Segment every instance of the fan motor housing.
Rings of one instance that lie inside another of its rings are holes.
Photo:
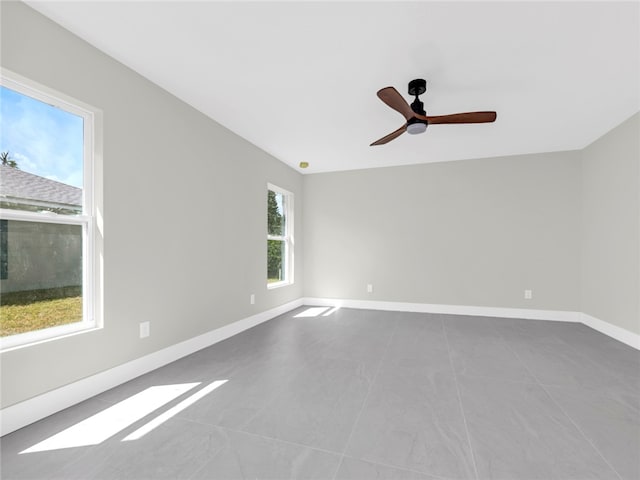
[[[407,121],[406,132],[410,134],[418,134],[423,133],[426,131],[428,124],[427,122],[414,117]]]

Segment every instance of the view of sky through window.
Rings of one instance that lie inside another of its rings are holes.
[[[21,170],[69,185],[82,188],[83,182],[83,118],[17,92],[0,85],[0,152],[9,152],[10,158],[16,161]]]
[[[85,151],[91,161],[91,137],[85,145],[85,128],[90,137],[92,116],[74,102],[4,77],[0,86],[0,149],[2,168],[0,183],[0,207],[3,217],[0,247],[0,275],[2,282],[0,309],[0,335],[10,342],[2,345],[17,346],[94,326],[90,284],[86,283],[93,270],[87,246],[92,242],[90,228],[92,205],[83,203],[92,197],[82,190],[92,186],[84,180]]]

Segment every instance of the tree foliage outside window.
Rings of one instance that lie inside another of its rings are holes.
[[[278,240],[268,240],[268,282],[271,283],[281,281],[283,280],[282,269],[283,248],[282,247],[283,242]]]
[[[285,218],[283,214],[283,210],[284,196],[271,190],[268,190],[268,231],[269,235],[284,235],[285,223]]]
[[[0,162],[2,165],[6,165],[13,168],[18,168],[18,164],[17,163],[11,156],[9,152],[10,151],[4,151],[0,153]]]
[[[268,189],[267,224],[268,229],[267,236],[267,278],[268,284],[274,284],[277,282],[288,282],[288,268],[290,233],[290,229],[287,221],[288,203],[291,200],[289,194],[274,190]]]

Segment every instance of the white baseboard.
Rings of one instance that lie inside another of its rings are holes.
[[[554,311],[544,310],[486,307],[412,303],[338,299],[315,298],[309,297],[303,299],[303,304],[311,306],[334,306],[350,308],[428,313],[513,318],[553,321],[578,322],[634,348],[640,350],[640,335],[584,313],[571,311]]]
[[[69,407],[137,377],[230,337],[302,305],[302,298],[243,319],[129,362],[46,393],[0,410],[0,437]]]
[[[368,309],[388,311],[396,311],[426,313],[448,314],[493,317],[515,318],[556,321],[581,322],[581,313],[570,311],[557,311],[492,307],[432,304],[377,301],[318,298],[308,297],[303,299],[303,305],[316,306],[335,306],[347,308]]]
[[[581,312],[581,322],[587,326],[595,330],[630,346],[640,351],[640,335],[634,333],[622,328],[587,314]]]

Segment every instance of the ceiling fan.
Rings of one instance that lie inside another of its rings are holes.
[[[425,132],[428,125],[433,124],[489,123],[496,120],[496,111],[484,111],[435,116],[427,116],[423,104],[418,97],[426,91],[426,81],[422,79],[416,79],[409,82],[408,89],[409,94],[416,97],[410,106],[394,87],[385,87],[377,92],[377,96],[388,106],[402,114],[407,121],[402,127],[372,143],[370,146],[385,144],[406,132],[410,134],[417,134]]]

